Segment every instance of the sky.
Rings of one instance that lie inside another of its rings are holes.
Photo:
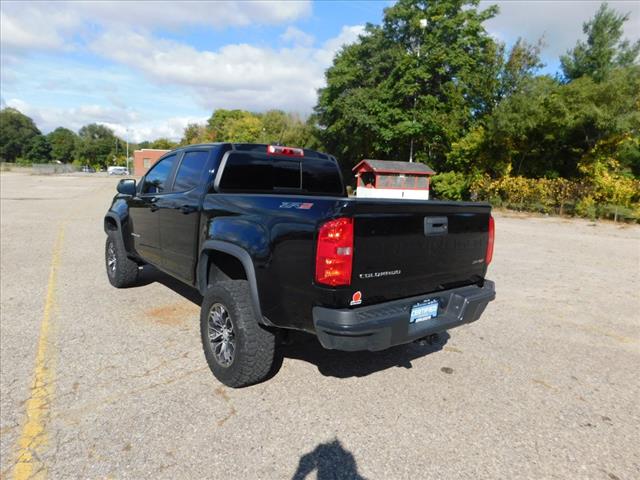
[[[385,9],[392,1],[339,1],[319,0],[182,2],[132,1],[19,2],[3,0],[0,4],[0,50],[1,54],[0,101],[2,107],[14,107],[33,118],[44,134],[61,125],[76,131],[82,126],[94,122],[109,126],[120,136],[134,142],[164,137],[179,140],[187,123],[203,123],[217,108],[238,108],[258,112],[276,108],[306,116],[312,111],[317,99],[317,89],[324,86],[324,72],[341,46],[356,41],[367,22],[380,24]],[[580,0],[554,1],[511,0],[481,2],[481,8],[498,3],[501,13],[484,25],[489,33],[510,46],[519,36],[533,43],[544,36],[546,46],[542,53],[545,73],[555,74],[559,67],[558,57],[582,38],[582,23],[594,15],[601,2]],[[640,1],[609,1],[617,11],[631,14],[624,33],[631,40],[640,38]]]

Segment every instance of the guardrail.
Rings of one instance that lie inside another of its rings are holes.
[[[72,173],[77,172],[81,170],[81,166],[69,164],[63,164],[50,163],[46,164],[32,164],[32,173],[39,175],[48,175],[55,174]]]

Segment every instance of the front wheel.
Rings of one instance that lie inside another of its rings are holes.
[[[221,282],[209,288],[204,296],[201,311],[201,336],[205,357],[214,376],[225,385],[235,388],[243,387],[260,382],[268,376],[274,363],[275,335],[261,326],[258,322],[252,304],[247,280],[235,280],[233,281]]]
[[[116,231],[110,231],[107,237],[105,248],[105,262],[108,278],[111,284],[117,288],[123,288],[133,286],[136,282],[138,278],[139,270],[138,264],[129,258],[128,258],[121,239]]]

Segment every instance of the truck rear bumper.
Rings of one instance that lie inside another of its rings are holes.
[[[483,312],[489,302],[495,299],[495,283],[486,279],[482,288],[474,285],[353,309],[333,309],[322,307],[313,307],[313,320],[318,338],[324,348],[349,351],[369,350],[374,351],[386,349],[392,346],[406,343],[477,320]],[[427,300],[437,300],[439,305],[437,317],[416,323],[410,323],[411,310],[413,306]]]

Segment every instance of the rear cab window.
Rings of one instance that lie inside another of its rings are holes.
[[[194,188],[200,184],[200,180],[210,154],[211,153],[207,150],[186,151],[177,170],[173,188],[173,192],[185,192]]]
[[[251,193],[287,193],[307,195],[321,195],[344,196],[344,190],[337,162],[328,156],[307,156],[306,151],[304,157],[290,157],[269,155],[264,152],[235,150],[229,153],[217,180],[217,188],[218,192],[238,193],[242,192]]]

